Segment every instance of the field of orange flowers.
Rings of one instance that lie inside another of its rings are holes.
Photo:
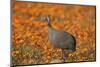
[[[55,4],[45,3],[19,2],[13,2],[11,8],[12,6],[12,49],[11,53],[12,59],[12,63],[13,65],[26,64],[42,64],[55,63],[59,63],[60,60],[58,61],[52,61],[55,59],[59,59],[61,58],[61,49],[53,49],[52,45],[49,40],[48,37],[48,27],[47,22],[46,22],[41,18],[48,15],[50,15],[51,16],[52,22],[51,22],[53,27],[56,29],[61,30],[63,30],[72,34],[76,39],[76,51],[68,54],[68,55],[65,62],[72,62],[89,61],[95,61],[96,59],[96,57],[95,38],[96,33],[95,28],[96,21],[95,10],[95,6],[89,6],[73,5]]]

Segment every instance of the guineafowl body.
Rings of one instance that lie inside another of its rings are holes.
[[[66,50],[70,50],[75,51],[76,49],[76,40],[74,36],[69,33],[62,30],[58,30],[52,27],[51,22],[51,20],[49,16],[46,18],[46,19],[48,23],[48,33],[49,39],[54,48],[58,48],[62,49],[62,56],[63,60],[65,58],[65,54],[64,51]],[[66,60],[64,60],[64,61],[65,61]]]
[[[76,46],[75,42],[76,44],[75,38],[70,34],[66,32],[61,30],[57,30],[49,26],[48,29],[49,39],[52,44],[54,48],[61,48],[63,50],[70,50],[75,51]]]

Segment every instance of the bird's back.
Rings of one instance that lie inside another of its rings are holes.
[[[54,47],[55,48],[68,49],[74,50],[76,46],[76,42],[74,37],[70,34],[67,32],[61,30],[57,30],[51,27],[48,27],[48,29],[49,37],[50,41]]]

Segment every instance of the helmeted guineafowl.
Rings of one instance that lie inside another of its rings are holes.
[[[50,16],[48,16],[44,19],[46,19],[48,23],[48,33],[49,39],[54,48],[58,48],[62,49],[62,58],[64,63],[65,59],[65,55],[64,51],[66,50],[70,50],[75,51],[76,49],[76,40],[74,36],[69,33],[62,30],[56,30],[56,29],[52,27],[51,22],[51,20]]]

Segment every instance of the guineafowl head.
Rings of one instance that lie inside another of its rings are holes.
[[[44,22],[47,22],[49,24],[47,25],[51,27],[51,19],[50,15],[46,15],[48,16],[43,16],[39,18]]]
[[[47,25],[51,27],[51,19],[49,15],[44,18],[44,20],[49,24]]]
[[[49,25],[51,21],[50,16],[47,16],[46,18],[48,23]]]

